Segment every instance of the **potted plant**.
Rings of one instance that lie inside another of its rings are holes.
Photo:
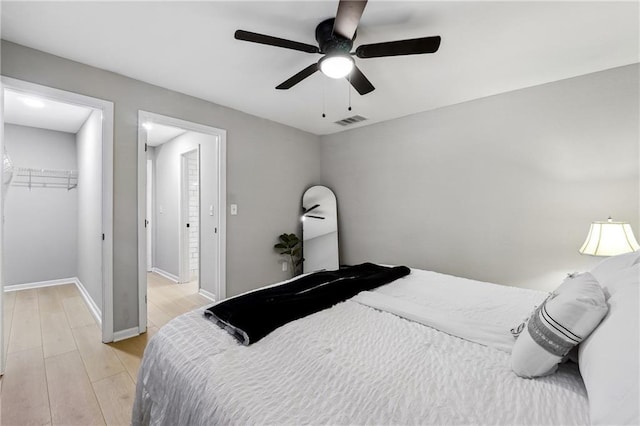
[[[297,235],[292,233],[291,234],[283,233],[278,238],[279,242],[274,245],[274,249],[278,250],[279,254],[286,257],[289,264],[292,276],[293,278],[297,275],[303,260],[302,255],[302,250],[301,241]]]

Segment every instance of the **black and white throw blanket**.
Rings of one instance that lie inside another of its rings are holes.
[[[409,274],[410,270],[406,266],[386,267],[370,263],[364,263],[332,271],[323,271],[306,275],[284,284],[259,290],[226,300],[206,308],[204,315],[223,328],[245,345],[253,344],[274,330],[290,322],[331,307],[354,296],[360,292],[374,289]]]

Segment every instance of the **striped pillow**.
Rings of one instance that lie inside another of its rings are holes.
[[[518,376],[525,377],[536,377],[550,374],[556,371],[557,366],[570,350],[588,336],[598,325],[608,310],[603,290],[596,279],[589,272],[568,277],[534,312],[528,322],[526,328],[519,336],[512,350],[511,367]]]

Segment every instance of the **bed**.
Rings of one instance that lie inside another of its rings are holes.
[[[548,293],[481,282],[412,268],[409,275],[369,292],[365,292],[334,306],[282,326],[251,346],[244,346],[224,330],[205,318],[201,309],[180,316],[161,328],[147,345],[139,373],[132,423],[162,425],[262,424],[509,424],[590,424],[590,410],[587,392],[577,363],[563,362],[554,374],[534,379],[524,379],[514,374],[510,366],[511,350],[515,340],[509,331],[546,299]],[[429,312],[425,319],[420,312]]]

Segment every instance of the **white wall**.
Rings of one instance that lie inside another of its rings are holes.
[[[153,268],[156,264],[155,241],[156,236],[155,223],[156,219],[155,212],[155,208],[149,209],[147,207],[147,220],[149,220],[151,229],[150,231],[151,237],[151,265]],[[147,146],[146,161],[147,166],[150,159],[152,163],[152,180],[155,181],[155,147],[151,146]],[[155,206],[156,198],[156,189],[153,182],[152,184],[151,189],[151,202],[152,206]]]
[[[87,290],[97,306],[102,308],[102,150],[102,121],[101,112],[94,110],[87,119],[76,135],[78,169],[79,175],[77,191],[78,201],[78,226],[77,245],[78,249],[77,266],[77,276]]]
[[[114,232],[113,263],[114,331],[122,331],[138,325],[137,204],[137,118],[139,109],[227,130],[227,202],[239,204],[239,214],[233,217],[227,213],[227,242],[226,289],[229,296],[287,278],[288,272],[282,272],[273,247],[280,233],[298,231],[300,198],[305,188],[318,181],[320,177],[319,154],[319,140],[317,136],[209,102],[2,40],[1,49],[1,71],[2,75],[53,87],[114,102]]]
[[[74,277],[76,276],[77,244],[78,193],[77,189],[51,188],[9,186],[5,202],[4,245],[4,285],[12,285]],[[43,169],[77,169],[76,144],[75,135],[67,133],[8,124],[5,124],[5,146],[15,166]]]
[[[591,220],[605,220],[609,214],[618,220],[629,221],[639,237],[639,65],[632,65],[464,103],[321,138],[322,181],[336,193],[340,208],[339,223],[341,263],[351,264],[366,261],[401,264],[499,283],[544,289],[554,288],[567,272],[586,269],[599,259],[579,255],[577,251],[585,239]]]

